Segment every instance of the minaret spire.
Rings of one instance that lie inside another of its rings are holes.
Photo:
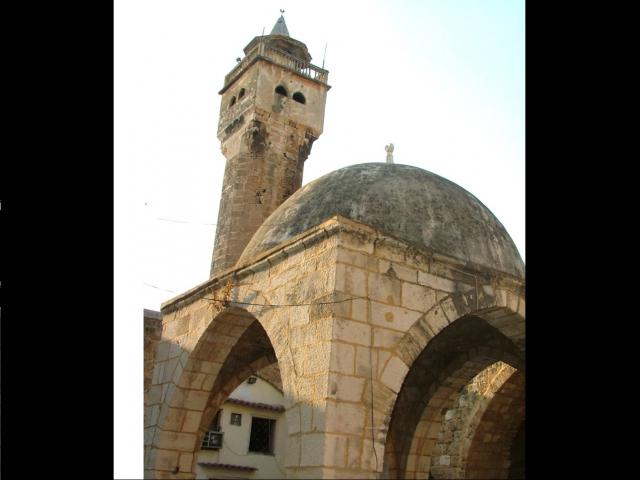
[[[276,34],[277,35],[281,35],[289,37],[290,36],[284,19],[283,15],[285,11],[282,9],[280,9],[281,15],[279,19],[276,22],[270,34],[272,35]]]

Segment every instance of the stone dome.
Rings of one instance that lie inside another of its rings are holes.
[[[418,247],[523,278],[524,264],[514,244],[506,230],[493,214],[474,196],[456,184],[431,172],[409,165],[379,163],[367,163],[349,166],[332,172],[307,184],[296,192],[274,211],[256,232],[240,257],[239,265],[338,214],[382,231],[389,235]]]

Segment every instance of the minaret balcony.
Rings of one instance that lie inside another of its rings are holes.
[[[328,85],[328,71],[305,61],[279,49],[273,47],[264,43],[260,43],[259,46],[242,59],[225,77],[224,87],[219,93],[221,94],[250,66],[258,60],[262,59],[287,69],[295,73],[325,85]]]

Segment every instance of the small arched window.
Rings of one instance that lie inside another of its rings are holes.
[[[275,93],[285,96],[288,96],[286,89],[281,85],[278,85],[275,89]]]
[[[236,97],[234,96],[233,96],[230,101],[229,106],[230,109],[234,104],[235,106],[236,101]]]
[[[302,104],[306,104],[306,100],[304,96],[301,92],[295,92],[293,95],[292,99]]]
[[[245,89],[243,88],[241,88],[238,94],[238,99],[240,99],[244,97],[245,93]]]

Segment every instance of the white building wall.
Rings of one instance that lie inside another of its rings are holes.
[[[253,408],[248,406],[234,404],[228,401],[223,405],[220,420],[221,430],[224,434],[221,450],[200,450],[197,454],[197,462],[211,462],[256,467],[256,472],[208,467],[196,464],[196,478],[200,479],[217,478],[243,478],[270,479],[285,478],[286,448],[287,426],[284,412]],[[268,383],[258,378],[255,384],[244,382],[231,394],[230,398],[273,405],[284,405],[284,399],[282,393]],[[274,451],[273,455],[249,452],[250,437],[252,420],[253,416],[275,420]],[[231,425],[231,413],[238,413],[242,415],[241,425]]]

